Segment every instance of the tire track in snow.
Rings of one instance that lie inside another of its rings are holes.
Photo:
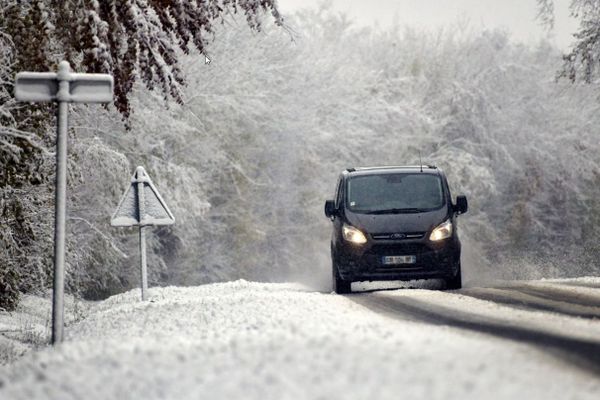
[[[574,287],[578,287],[596,289],[600,289],[600,283],[589,282],[569,281],[557,281],[552,283],[554,283],[554,284],[567,286]]]
[[[348,296],[349,299],[378,313],[382,313],[394,318],[408,319],[418,322],[436,325],[442,325],[490,335],[501,338],[519,342],[538,347],[584,371],[595,375],[600,374],[600,342],[592,341],[568,336],[529,326],[518,320],[507,320],[455,309],[430,303],[416,298],[406,296],[398,297],[382,296],[374,293],[365,295],[358,294]]]
[[[519,286],[510,287],[523,293],[533,295],[545,299],[555,301],[561,301],[567,303],[589,307],[593,307],[600,308],[600,297],[592,295],[588,293],[583,293],[567,289],[568,288],[558,287],[531,285],[519,285]]]
[[[532,310],[547,311],[572,316],[591,319],[600,318],[600,307],[593,305],[584,305],[567,301],[564,299],[556,299],[549,296],[542,296],[535,292],[525,290],[517,288],[468,288],[460,291],[460,294],[481,300],[490,301],[501,304],[524,310]]]

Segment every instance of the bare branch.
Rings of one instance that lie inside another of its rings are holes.
[[[111,239],[110,237],[100,230],[93,224],[84,218],[78,217],[69,217],[70,220],[78,221],[83,222],[87,225],[94,231],[100,235],[112,248],[124,258],[128,258],[130,257],[117,247]]]
[[[538,11],[536,19],[540,21],[541,25],[545,27],[548,30],[552,30],[555,25],[554,0],[537,0],[538,7]]]

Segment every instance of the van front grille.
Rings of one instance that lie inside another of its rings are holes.
[[[393,233],[376,233],[371,235],[374,240],[394,240],[415,239],[420,239],[425,236],[425,232],[407,232],[399,233],[395,232]]]

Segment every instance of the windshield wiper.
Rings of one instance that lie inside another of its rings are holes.
[[[390,214],[409,213],[417,213],[425,211],[424,209],[418,208],[390,208],[392,209],[388,209],[376,210],[367,212],[367,214]]]

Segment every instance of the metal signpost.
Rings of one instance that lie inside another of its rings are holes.
[[[15,86],[15,97],[18,101],[29,102],[58,102],[57,125],[57,131],[55,215],[53,304],[52,315],[52,344],[62,343],[64,331],[64,271],[65,249],[66,215],[67,139],[68,115],[68,103],[107,103],[113,100],[113,76],[106,74],[91,74],[71,73],[68,61],[61,61],[57,73],[49,72],[45,73],[23,72],[17,74]]]
[[[155,225],[169,225],[174,223],[175,219],[149,177],[143,167],[138,166],[131,180],[131,184],[125,192],[121,199],[117,208],[111,220],[111,226],[124,227],[139,226],[140,250],[141,296],[143,301],[147,300],[147,293],[148,289],[147,278],[146,244],[145,237],[145,227]]]

